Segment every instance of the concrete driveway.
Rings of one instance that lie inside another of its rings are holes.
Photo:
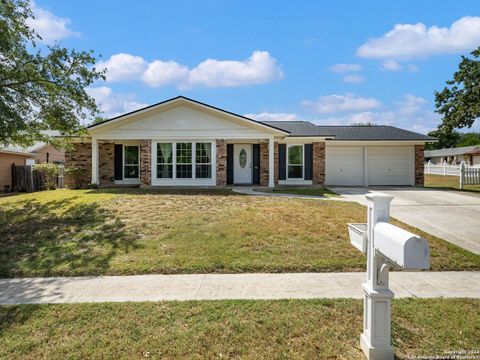
[[[333,191],[344,196],[346,200],[355,201],[365,205],[366,203],[364,195],[373,192],[381,192],[394,196],[391,209],[391,216],[399,220],[480,255],[480,195],[451,191],[422,188],[400,187],[380,187],[364,188],[328,187]]]

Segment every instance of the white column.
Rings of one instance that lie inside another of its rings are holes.
[[[362,286],[364,290],[364,315],[363,332],[360,338],[360,345],[368,360],[375,360],[394,359],[394,350],[391,344],[391,301],[393,294],[388,287],[388,280],[383,282],[379,282],[378,276],[385,260],[381,255],[375,254],[375,246],[374,231],[375,225],[379,222],[388,222],[390,214],[390,203],[394,197],[379,193],[366,196],[368,204],[368,221],[367,234],[368,238],[367,251],[367,280]],[[388,279],[388,273],[383,279]]]
[[[92,148],[91,146],[92,152],[92,160],[91,162],[92,166],[92,170],[91,183],[95,185],[99,185],[99,146],[98,141],[97,139],[92,137]]]
[[[269,181],[268,185],[271,189],[275,186],[274,181],[274,137],[270,137],[268,145],[269,145]]]

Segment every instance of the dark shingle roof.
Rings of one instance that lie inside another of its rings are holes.
[[[433,141],[438,139],[429,136],[391,126],[318,126],[321,132],[335,135],[335,140],[410,140]]]
[[[299,137],[316,136],[329,137],[334,134],[324,131],[314,124],[310,122],[306,121],[262,121],[264,124],[290,132],[289,137]]]
[[[334,140],[368,141],[381,140],[408,140],[435,141],[436,138],[391,126],[385,126],[381,125],[377,126],[318,126],[306,121],[264,121],[263,123],[285,130],[290,132],[290,136],[309,136],[334,137]]]

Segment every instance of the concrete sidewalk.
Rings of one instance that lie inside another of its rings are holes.
[[[365,273],[290,273],[286,274],[203,274],[181,275],[157,275],[41,278],[0,279],[0,304],[51,303],[104,302],[184,300],[256,299],[323,298],[363,298],[361,284],[365,279]],[[392,272],[390,278],[390,285],[396,297],[419,297],[423,298],[442,297],[463,297],[480,298],[480,272],[426,272],[410,273]]]

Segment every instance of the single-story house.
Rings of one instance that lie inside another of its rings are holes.
[[[476,146],[471,146],[452,148],[447,148],[435,150],[427,150],[424,152],[425,160],[430,161],[435,164],[441,164],[445,163],[452,164],[459,164],[462,162],[466,162],[470,165],[480,165],[480,145],[474,145]]]
[[[257,185],[273,187],[277,185],[423,185],[424,144],[437,139],[389,126],[318,126],[306,121],[258,121],[184,97],[180,96],[92,125],[88,127],[88,135],[74,140],[73,149],[66,154],[66,166],[84,167],[87,180],[100,186],[135,184],[145,186],[206,186]]]
[[[11,188],[12,184],[12,165],[30,165],[44,163],[52,163],[63,164],[65,159],[65,153],[63,149],[58,149],[48,144],[39,142],[29,147],[10,146],[0,147],[0,191],[3,191],[7,187]]]

